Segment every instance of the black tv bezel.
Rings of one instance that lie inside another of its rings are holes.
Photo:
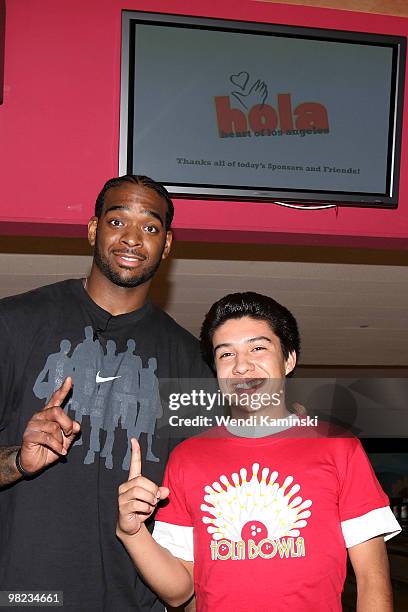
[[[183,183],[162,181],[172,196],[182,198],[197,199],[234,200],[271,202],[335,204],[342,206],[385,208],[395,209],[398,205],[401,153],[405,75],[407,38],[402,36],[278,24],[229,20],[214,18],[126,10],[122,12],[122,38],[119,163],[119,175],[135,173],[132,156],[133,152],[134,102],[134,51],[135,29],[137,24],[152,25],[161,25],[194,29],[205,29],[241,33],[250,33],[341,42],[359,44],[374,44],[381,46],[391,46],[393,50],[392,78],[387,165],[387,194],[342,191],[336,190],[316,190],[285,188],[278,189],[250,186],[246,187],[222,184],[212,185],[196,183]]]

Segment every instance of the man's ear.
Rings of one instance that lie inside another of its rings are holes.
[[[295,351],[291,351],[288,358],[285,363],[285,375],[287,375],[294,370],[297,360]]]
[[[98,222],[98,218],[96,216],[92,216],[94,217],[91,217],[88,223],[88,240],[89,244],[93,247],[95,246],[96,238],[96,234]]]
[[[165,246],[163,251],[162,258],[163,260],[167,258],[170,252],[172,244],[173,238],[173,234],[171,230],[166,231],[166,237]]]

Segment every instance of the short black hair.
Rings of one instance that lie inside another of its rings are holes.
[[[164,199],[166,203],[165,227],[166,231],[170,229],[174,214],[174,206],[169,194],[165,187],[160,183],[144,175],[128,175],[130,174],[109,179],[104,185],[97,197],[95,205],[95,216],[99,219],[102,213],[104,202],[105,193],[110,189],[121,185],[124,183],[131,183],[151,189]]]
[[[298,358],[300,351],[300,337],[296,319],[288,309],[270,297],[253,292],[231,293],[213,304],[206,315],[201,328],[200,339],[201,351],[205,361],[214,368],[213,336],[217,328],[230,319],[238,319],[244,317],[250,317],[257,320],[263,320],[267,322],[280,341],[282,352],[286,361],[293,350]]]

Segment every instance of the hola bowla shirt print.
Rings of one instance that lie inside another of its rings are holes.
[[[244,467],[228,476],[221,474],[218,481],[204,487],[204,503],[200,506],[203,513],[202,520],[212,538],[210,546],[212,560],[271,558],[277,555],[282,558],[305,556],[305,544],[301,530],[307,526],[307,520],[311,515],[312,500],[305,500],[299,495],[301,488],[291,475],[283,476],[267,467],[261,469],[259,463],[254,463],[249,471]]]

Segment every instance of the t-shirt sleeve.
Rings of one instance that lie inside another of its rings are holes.
[[[176,449],[171,455],[165,470],[163,485],[169,488],[170,492],[167,503],[160,508],[157,513],[155,519],[155,525],[153,533],[153,538],[162,546],[167,549],[175,556],[187,561],[193,561],[193,524],[186,499],[186,495],[184,475],[181,462],[179,460],[179,449]]]
[[[389,507],[389,499],[382,489],[366,454],[359,440],[352,438],[349,455],[341,485],[339,500],[339,511],[342,530],[347,548],[383,534],[385,540],[392,537],[401,531],[400,527]]]

